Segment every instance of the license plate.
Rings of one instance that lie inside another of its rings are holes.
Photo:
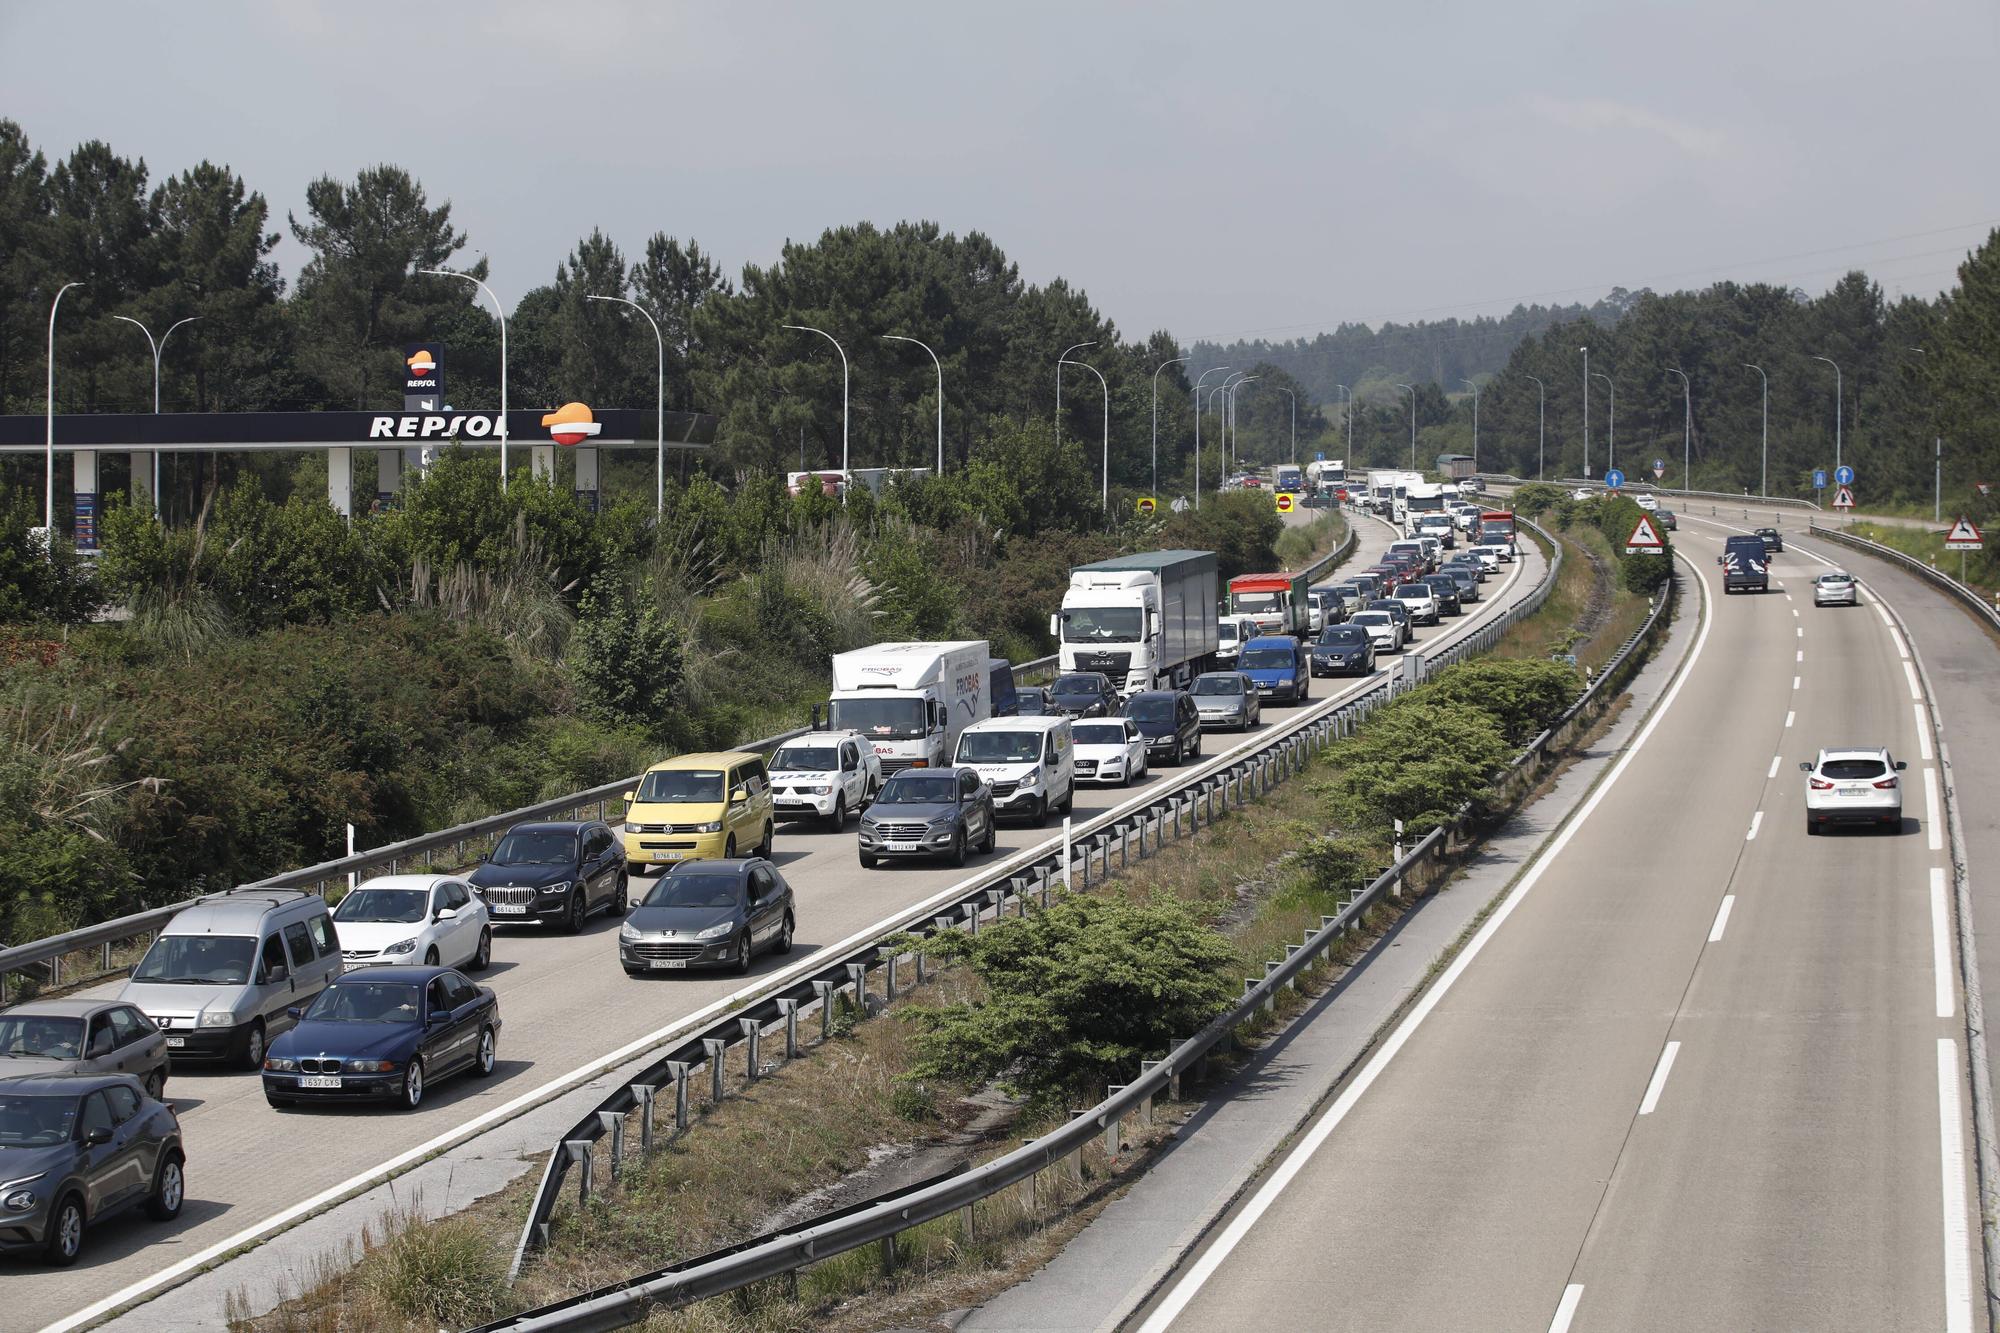
[[[165,1040],[169,1049],[179,1049],[185,1047],[186,1040],[184,1037],[170,1036]]]
[[[339,1090],[342,1086],[342,1078],[337,1076],[311,1075],[305,1075],[300,1078],[300,1086],[305,1089],[328,1090]]]
[[[667,862],[678,861],[683,857],[679,851],[658,851],[651,854],[651,860],[658,862]]]
[[[686,968],[689,960],[683,959],[652,959],[649,964],[650,968],[655,970],[682,969]]]
[[[491,904],[491,911],[497,915],[525,915],[528,910],[527,905],[507,904]]]

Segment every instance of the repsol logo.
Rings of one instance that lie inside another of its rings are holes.
[[[407,414],[398,416],[377,416],[372,419],[368,436],[370,440],[385,439],[432,439],[456,435],[476,439],[494,437],[500,435],[500,419],[497,414],[477,415]]]

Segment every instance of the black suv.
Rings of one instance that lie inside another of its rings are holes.
[[[1120,704],[1118,692],[1108,676],[1099,672],[1077,672],[1059,676],[1051,688],[1050,695],[1053,712],[1081,718],[1117,716]]]
[[[1124,708],[1124,716],[1132,721],[1146,740],[1148,760],[1157,757],[1176,765],[1201,754],[1201,729],[1198,709],[1191,694],[1180,690],[1156,690],[1136,693]]]
[[[1344,674],[1367,675],[1375,669],[1375,653],[1372,640],[1364,628],[1345,624],[1327,627],[1311,646],[1310,669],[1313,676]]]
[[[1782,534],[1776,527],[1764,527],[1756,530],[1755,534],[1761,541],[1767,553],[1781,553],[1784,549]]]
[[[627,870],[622,846],[608,825],[600,821],[538,821],[513,825],[466,879],[486,905],[493,924],[554,924],[573,934],[582,931],[587,917],[601,908],[614,917],[623,916],[628,900]]]

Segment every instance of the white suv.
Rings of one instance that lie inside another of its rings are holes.
[[[1414,625],[1437,625],[1440,620],[1440,607],[1434,590],[1424,583],[1411,582],[1398,585],[1391,595],[1405,606]]]
[[[1800,762],[1800,769],[1809,775],[1806,796],[1807,834],[1816,835],[1828,826],[1841,823],[1868,824],[1900,831],[1902,815],[1902,792],[1898,773],[1906,769],[1906,761],[1894,761],[1885,747],[1822,749],[1815,761]]]

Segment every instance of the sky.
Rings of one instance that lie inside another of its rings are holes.
[[[0,105],[52,159],[93,137],[146,161],[156,180],[206,159],[229,164],[270,201],[279,230],[312,179],[390,161],[409,169],[492,263],[491,283],[510,307],[596,225],[634,258],[654,231],[696,240],[733,272],[836,225],[921,219],[991,236],[1036,284],[1060,277],[1084,289],[1129,339],[1165,328],[1183,340],[1306,337],[1340,323],[1501,314],[1517,303],[1591,301],[1615,286],[1664,290],[1732,278],[1823,289],[1849,268],[1866,268],[1893,294],[1934,295],[2000,219],[2000,8],[1973,0],[1735,0],[1373,4],[1000,3],[526,3],[61,3],[9,0],[0,9]],[[304,254],[288,236],[277,257],[294,274]]]

